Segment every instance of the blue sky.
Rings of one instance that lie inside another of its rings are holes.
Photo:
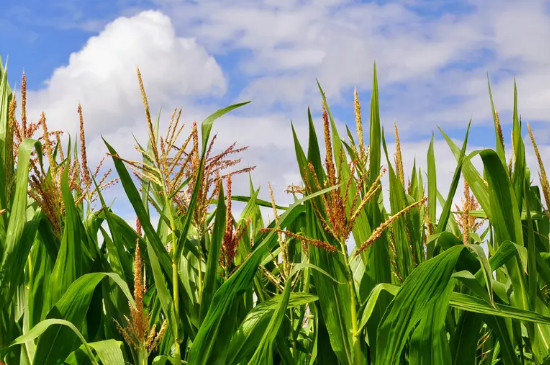
[[[141,68],[154,113],[162,108],[166,120],[172,107],[182,106],[185,121],[200,120],[215,109],[237,101],[252,100],[251,104],[216,124],[221,147],[235,141],[251,147],[243,157],[245,165],[257,165],[253,180],[264,187],[270,180],[279,199],[288,199],[282,191],[288,184],[298,182],[290,129],[290,120],[305,138],[307,106],[318,119],[321,103],[315,80],[323,85],[342,132],[345,123],[353,121],[353,89],[357,86],[364,111],[368,111],[373,64],[377,63],[380,92],[381,117],[390,141],[394,122],[400,127],[406,164],[411,167],[414,156],[423,167],[429,138],[438,125],[460,140],[469,119],[473,121],[472,148],[494,146],[486,74],[490,75],[496,104],[506,131],[510,127],[514,77],[518,85],[520,114],[534,126],[544,159],[550,149],[550,1],[375,1],[213,0],[195,1],[167,0],[71,1],[10,1],[6,2],[0,15],[0,54],[3,61],[9,56],[9,77],[11,86],[18,86],[23,69],[28,76],[30,110],[35,117],[44,109],[52,126],[74,133],[77,125],[76,106],[79,100],[83,104],[89,145],[94,152],[92,159],[97,161],[105,151],[101,141],[101,134],[121,151],[132,157],[132,134],[144,141],[146,134],[134,68]],[[436,157],[439,163],[442,187],[450,180],[455,161],[437,132]],[[534,157],[528,144],[528,160],[534,168]]]

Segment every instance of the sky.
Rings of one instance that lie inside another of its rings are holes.
[[[402,1],[198,0],[102,0],[92,1],[54,0],[5,0],[0,15],[0,56],[8,65],[10,85],[18,91],[22,72],[27,75],[29,116],[36,120],[44,110],[51,128],[62,129],[75,136],[78,126],[77,104],[82,102],[91,166],[106,154],[102,136],[124,157],[135,158],[134,137],[143,142],[148,138],[135,69],[141,69],[153,116],[160,112],[161,123],[167,122],[174,107],[183,107],[183,119],[190,124],[229,104],[251,100],[249,104],[216,121],[214,129],[220,149],[234,142],[250,148],[242,155],[242,167],[257,166],[251,177],[264,199],[268,198],[267,182],[274,187],[276,199],[285,204],[293,199],[283,192],[289,184],[300,183],[291,131],[291,122],[304,143],[307,136],[307,107],[311,108],[316,124],[320,127],[321,100],[317,80],[324,89],[342,136],[347,125],[353,130],[353,89],[357,88],[364,113],[364,121],[368,122],[374,63],[378,74],[381,120],[386,132],[390,151],[394,151],[393,124],[399,125],[406,172],[414,162],[424,169],[429,140],[434,132],[439,188],[445,196],[456,163],[438,130],[438,126],[458,141],[462,140],[468,121],[472,121],[470,149],[493,148],[494,139],[487,81],[489,75],[496,105],[504,128],[505,142],[509,149],[514,80],[517,84],[519,110],[523,121],[531,123],[546,166],[550,164],[550,1],[474,1],[406,0]],[[527,157],[535,182],[539,180],[533,150],[526,138]],[[248,182],[244,176],[237,183],[236,190],[246,194]],[[118,198],[123,214],[131,215],[130,207]],[[117,198],[120,187],[114,187],[110,195]]]

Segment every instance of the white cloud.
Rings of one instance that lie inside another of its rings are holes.
[[[546,27],[550,19],[547,1],[513,2],[467,2],[460,5],[447,2],[430,2],[429,10],[415,11],[413,7],[427,7],[421,2],[412,1],[404,2],[367,3],[356,1],[236,1],[229,3],[218,0],[194,2],[155,1],[178,22],[178,31],[198,37],[213,54],[229,54],[235,50],[247,52],[240,61],[238,73],[249,77],[241,91],[241,96],[254,98],[258,109],[276,109],[281,103],[288,108],[319,104],[314,80],[318,77],[334,104],[341,103],[343,94],[354,86],[368,90],[371,84],[372,61],[376,60],[378,65],[384,119],[391,122],[398,119],[406,130],[409,124],[428,132],[436,125],[463,126],[467,120],[490,122],[490,113],[485,77],[486,71],[491,75],[496,100],[507,100],[499,105],[502,112],[511,110],[511,87],[514,75],[518,78],[523,113],[531,118],[548,120],[550,113],[547,86],[550,82],[547,70],[550,65],[550,28]],[[293,119],[298,115],[294,112],[288,119]]]
[[[76,107],[80,101],[83,106],[87,137],[90,143],[99,138],[100,134],[113,138],[112,143],[126,149],[132,145],[132,133],[143,136],[145,126],[143,109],[136,74],[136,67],[140,68],[153,115],[163,106],[169,109],[201,95],[219,95],[225,91],[226,85],[223,73],[216,61],[194,39],[178,37],[169,18],[160,12],[146,11],[132,17],[121,17],[109,24],[96,36],[90,38],[84,47],[71,55],[67,65],[56,69],[44,89],[29,93],[30,105],[40,108],[32,112],[36,118],[39,111],[45,110],[50,128],[65,130],[75,137],[78,124]]]
[[[250,145],[250,150],[242,156],[244,164],[258,166],[252,177],[267,199],[267,180],[272,183],[279,199],[287,202],[290,198],[281,193],[288,184],[299,182],[289,122],[294,121],[300,137],[307,138],[307,105],[317,113],[321,104],[315,80],[320,80],[332,106],[350,106],[353,86],[360,89],[366,117],[372,81],[372,63],[376,59],[379,73],[382,124],[390,125],[396,120],[402,132],[406,163],[409,171],[415,155],[419,165],[424,166],[428,140],[416,141],[440,124],[443,128],[464,127],[472,117],[475,131],[477,123],[489,123],[491,115],[485,73],[490,73],[496,105],[504,123],[510,122],[513,78],[518,80],[520,111],[525,120],[550,120],[550,72],[550,32],[547,2],[469,2],[470,11],[457,13],[425,14],[413,10],[410,5],[421,6],[422,2],[363,3],[358,1],[240,0],[226,3],[220,0],[190,1],[156,0],[163,13],[152,11],[144,12],[132,17],[122,17],[109,24],[81,50],[71,55],[67,65],[56,70],[44,89],[31,94],[29,104],[45,109],[52,126],[75,131],[77,123],[76,106],[79,100],[83,103],[89,142],[98,150],[105,151],[98,137],[101,133],[119,149],[130,154],[133,133],[143,142],[145,137],[142,107],[135,75],[135,66],[141,67],[153,114],[161,107],[184,106],[184,119],[206,116],[205,105],[195,103],[195,96],[226,96],[232,99],[253,99],[252,104],[216,123],[214,129],[219,132],[218,146],[224,147],[236,140],[239,145]],[[443,141],[436,143],[439,185],[445,196],[456,162]],[[213,57],[239,58],[228,67]],[[243,176],[240,187],[246,193],[248,180]],[[221,106],[209,101],[209,112]]]
[[[97,35],[90,38],[82,49],[71,54],[67,64],[55,70],[42,89],[30,91],[28,96],[29,116],[37,121],[40,112],[45,111],[50,130],[61,130],[69,133],[74,139],[78,134],[78,123],[77,106],[80,101],[83,107],[89,162],[92,169],[106,153],[106,148],[102,140],[101,135],[125,158],[138,158],[134,148],[134,135],[142,144],[147,141],[145,118],[135,68],[140,67],[149,101],[151,113],[154,118],[161,107],[166,108],[161,117],[162,123],[166,123],[174,106],[190,106],[184,110],[184,120],[193,115],[202,116],[206,114],[194,105],[193,101],[196,97],[222,95],[226,89],[226,80],[222,70],[214,58],[194,39],[177,36],[170,18],[157,11],[145,11],[131,17],[121,17],[110,23]],[[122,215],[131,214],[131,209],[126,200],[120,198],[121,185],[105,192],[108,202],[115,198]]]

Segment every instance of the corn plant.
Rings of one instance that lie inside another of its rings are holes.
[[[135,142],[142,159],[136,162],[118,154],[115,146],[105,141],[106,150],[137,219],[135,225],[121,219],[105,201],[102,191],[114,182],[88,167],[84,129],[84,108],[79,106],[74,116],[81,128],[77,143],[61,138],[60,132],[48,130],[45,114],[36,122],[27,121],[25,79],[19,97],[8,87],[6,69],[0,64],[0,362],[9,364],[426,364],[543,364],[550,361],[549,265],[550,251],[548,207],[550,190],[539,150],[530,127],[526,128],[540,166],[540,188],[533,183],[525,158],[526,153],[515,87],[509,161],[500,122],[489,85],[489,100],[494,122],[495,148],[467,153],[469,125],[461,147],[440,130],[458,163],[450,186],[442,190],[436,182],[436,156],[433,136],[427,152],[427,172],[414,166],[408,175],[404,169],[398,127],[394,126],[396,153],[389,154],[379,114],[377,77],[375,70],[367,124],[357,91],[354,95],[355,128],[341,136],[321,86],[322,130],[317,132],[312,114],[308,111],[309,139],[304,147],[293,128],[296,159],[303,183],[288,188],[295,201],[288,206],[277,205],[269,185],[269,199],[263,199],[250,178],[250,192],[246,197],[232,194],[232,175],[253,170],[237,166],[242,148],[231,145],[216,153],[213,122],[246,103],[236,104],[220,110],[186,129],[179,108],[171,114],[165,134],[160,131],[162,114],[154,122],[139,70],[138,77],[149,140]],[[390,203],[385,207],[381,179],[387,173]],[[232,214],[232,201],[245,202],[240,218]],[[471,159],[479,155],[484,167],[477,171]],[[461,179],[465,184],[460,204],[457,190]],[[271,208],[272,220],[266,220],[262,208]]]

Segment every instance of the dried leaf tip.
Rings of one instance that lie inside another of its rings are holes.
[[[88,165],[86,147],[83,116],[81,104],[79,102],[77,111],[79,115],[79,130],[80,144],[81,164],[83,180],[86,190],[89,190],[91,185],[91,179],[89,170]]]
[[[504,149],[504,142],[502,128],[500,123],[499,114],[494,110],[495,125],[497,132],[498,137]]]
[[[333,159],[331,138],[330,133],[330,128],[329,121],[326,104],[323,102],[322,112],[324,132],[325,144],[326,155],[325,159],[325,163],[327,171],[328,182],[330,186],[336,185],[336,176],[335,167]]]
[[[404,173],[403,166],[401,149],[398,128],[396,123],[394,123],[395,136],[396,148],[395,156],[396,172],[399,179],[402,185],[404,186]]]
[[[275,220],[278,225],[279,220],[278,213],[276,207],[273,189],[270,183],[271,182],[268,182],[268,186],[271,202],[272,208],[274,215]]]
[[[540,182],[547,207],[547,213],[550,218],[550,187],[541,156],[529,123],[528,122],[527,127],[531,141],[533,145],[534,149],[538,162],[540,170],[539,175]]]
[[[243,223],[238,224],[236,231],[234,228],[234,221],[231,212],[231,184],[232,186],[231,173],[227,177],[227,193],[226,216],[226,228],[224,233],[222,245],[219,260],[221,266],[226,269],[226,274],[233,263],[234,259],[236,255],[239,242],[250,225],[250,219],[248,219]]]
[[[45,113],[43,111],[41,114],[41,118],[39,123],[41,124],[43,129],[44,149],[46,150],[46,154],[48,158],[48,161],[50,165],[50,169],[54,169],[57,165],[54,158],[53,153],[53,151],[50,138],[49,139],[50,134],[48,131]]]
[[[142,226],[140,221],[138,217],[136,217],[136,233],[140,236],[142,236]]]
[[[138,81],[144,107],[149,134],[150,139],[153,152],[157,164],[160,164],[160,160],[157,145],[157,141],[155,133],[153,124],[151,118],[149,106],[140,70],[137,67],[137,73]]]
[[[23,130],[26,131],[27,127],[26,105],[26,90],[27,82],[25,73],[24,72],[22,76],[21,95],[22,98],[21,103],[22,103],[21,108],[21,122]]]
[[[360,104],[357,90],[355,87],[354,92],[354,108],[356,127],[358,138],[360,158],[363,159],[365,156],[365,150],[363,133],[361,115]]]
[[[231,200],[231,195],[232,193],[231,188],[232,182],[231,178],[231,174],[229,174],[226,181],[227,186],[226,209],[226,215],[225,230],[221,249],[220,264],[227,269],[233,261],[235,255],[236,245],[238,241],[236,243],[235,238],[233,220],[231,212],[232,207]],[[221,192],[221,188],[219,191]]]

